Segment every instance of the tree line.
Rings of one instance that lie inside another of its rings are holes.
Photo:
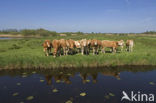
[[[63,34],[70,35],[75,34],[79,35],[86,34],[114,34],[121,35],[136,34],[142,34],[142,33],[97,33],[93,32],[89,33],[84,33],[79,31],[77,32],[63,32],[59,33],[55,31],[52,31],[41,28],[37,29],[23,29],[19,30],[15,29],[8,29],[0,30],[0,34],[5,34],[18,35],[19,34],[25,36],[58,36],[59,34]],[[156,31],[145,31],[147,32],[143,32],[143,34],[152,34],[156,34]]]

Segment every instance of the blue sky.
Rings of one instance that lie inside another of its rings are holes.
[[[113,33],[118,32],[116,33],[125,32],[143,32],[147,30],[155,30],[156,32],[156,0],[0,0],[0,29],[7,29],[11,28],[22,29],[26,29],[24,28],[30,29],[43,28],[59,32],[74,32],[78,31],[87,32],[111,32]]]

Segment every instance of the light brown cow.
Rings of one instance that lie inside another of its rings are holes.
[[[80,51],[81,49],[80,40],[76,41],[74,41],[77,53],[78,53],[82,52]]]
[[[84,53],[87,53],[86,49],[87,51],[87,40],[86,39],[82,39],[80,42],[81,48],[81,54],[84,55]]]
[[[55,40],[52,41],[52,47],[54,48],[53,55],[55,57],[56,57],[58,53],[60,56],[60,52],[61,46],[60,45],[60,41],[55,39]]]
[[[117,41],[118,46],[121,47],[121,51],[123,51],[124,45],[125,45],[123,40],[119,40],[121,41]]]
[[[91,41],[91,46],[93,50],[93,55],[96,54],[98,54],[98,50],[99,46],[98,47],[99,41],[95,39],[94,39],[92,40]]]
[[[113,53],[115,53],[118,46],[118,45],[117,41],[115,41],[103,40],[102,43],[102,52],[105,53],[105,48],[107,47],[112,49]]]
[[[45,52],[45,56],[49,56],[49,54],[51,51],[52,44],[51,44],[50,40],[45,40],[43,44],[43,51]]]
[[[66,41],[67,40],[63,39],[58,40],[60,41],[60,46],[63,50],[63,54],[66,55],[67,55],[68,51],[68,47],[66,43]]]
[[[126,44],[127,51],[132,52],[133,51],[134,41],[132,40],[128,40],[127,39]]]

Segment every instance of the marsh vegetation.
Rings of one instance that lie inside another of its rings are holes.
[[[156,46],[155,48],[156,42],[156,37],[146,36],[137,36],[115,35],[111,35],[93,34],[91,35],[85,35],[67,36],[63,37],[57,36],[52,37],[36,38],[28,38],[18,39],[4,40],[0,40],[0,68],[2,69],[6,68],[4,69],[10,68],[8,69],[19,68],[47,68],[74,67],[98,67],[107,66],[128,65],[156,65]],[[48,39],[52,41],[54,39],[62,39],[60,38],[78,40],[85,38],[88,39],[109,40],[119,40],[123,39],[125,41],[129,39],[135,40],[134,41],[134,51],[130,53],[125,51],[125,47],[123,52],[113,53],[106,53],[104,54],[100,52],[99,55],[92,55],[92,52],[88,55],[84,55],[78,54],[74,55],[62,56],[57,58],[53,58],[53,56],[46,57],[44,54],[42,44],[44,40]]]

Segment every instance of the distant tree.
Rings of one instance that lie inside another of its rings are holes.
[[[36,35],[36,30],[30,29],[24,29],[20,31],[21,34],[25,36]]]
[[[146,34],[156,34],[156,31],[145,31],[147,32],[143,32]]]
[[[76,33],[76,34],[81,35],[85,34],[84,33],[79,31],[77,32]]]
[[[3,29],[5,30],[0,30],[0,33],[3,34],[18,34],[19,33],[17,29]]]

